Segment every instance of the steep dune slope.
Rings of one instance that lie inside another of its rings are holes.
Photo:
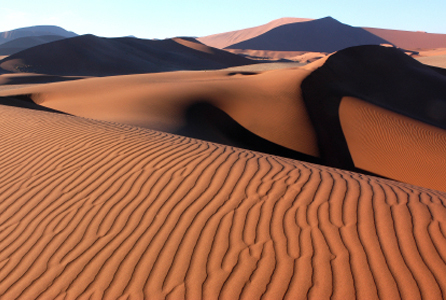
[[[318,138],[320,154],[327,164],[347,169],[358,168],[388,177],[446,191],[446,185],[442,170],[446,169],[446,156],[443,150],[446,133],[446,77],[443,70],[424,65],[406,55],[399,49],[375,46],[361,46],[343,50],[329,57],[323,65],[305,78],[302,84],[303,97]],[[347,95],[365,101],[353,105],[350,100],[343,100]],[[377,112],[368,105],[381,107]]]
[[[0,293],[3,299],[166,299],[414,299],[443,299],[446,294],[446,210],[444,193],[358,174],[134,127],[30,110],[0,106],[1,164],[0,207]]]
[[[392,112],[356,98],[344,97],[341,102],[339,110],[340,121],[352,159],[356,167],[397,180],[435,189],[446,191],[446,131]]]

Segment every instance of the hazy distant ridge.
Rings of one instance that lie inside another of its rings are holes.
[[[46,25],[37,26],[27,27],[16,29],[9,31],[0,32],[0,45],[18,38],[37,36],[55,35],[65,37],[65,38],[78,36],[75,32],[68,31],[58,26]]]

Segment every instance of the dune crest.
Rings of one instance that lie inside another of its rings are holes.
[[[285,24],[303,22],[309,21],[312,19],[300,18],[279,18],[281,19],[274,20],[266,24],[250,28],[244,29],[228,32],[216,34],[198,38],[199,41],[209,46],[222,49],[234,44],[253,38],[262,34],[274,28]]]
[[[0,172],[3,179],[0,187],[0,293],[3,299],[118,299],[281,299],[409,299],[413,298],[442,299],[446,293],[446,237],[446,194],[391,181],[140,128],[18,108],[1,106],[0,132],[5,150],[0,153]]]
[[[285,156],[289,156],[281,150],[268,152],[263,142],[260,147],[248,143],[257,138],[253,134],[270,142],[307,155],[318,157],[318,151],[316,137],[301,96],[299,85],[310,72],[302,69],[293,68],[260,73],[255,72],[219,71],[177,72],[106,77],[54,83],[21,89],[0,91],[0,96],[13,96],[28,95],[31,101],[46,107],[79,116],[100,120],[117,122],[199,138],[216,142]],[[244,130],[251,132],[250,138],[239,138]],[[231,132],[224,132],[233,128]]]
[[[368,45],[344,49],[328,57],[324,63],[303,80],[301,87],[304,101],[316,132],[321,158],[325,164],[351,170],[356,168],[391,178],[442,190],[446,190],[443,173],[446,156],[443,150],[446,125],[446,70],[424,65],[395,48]],[[362,100],[352,105],[352,97]],[[317,66],[317,60],[313,67]]]

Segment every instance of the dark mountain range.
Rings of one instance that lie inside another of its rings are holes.
[[[43,44],[59,40],[66,38],[58,35],[44,35],[42,36],[33,36],[18,38],[5,43],[0,45],[0,55],[10,55],[24,50],[33,47]]]
[[[65,38],[74,37],[78,35],[73,32],[68,31],[62,28],[57,26],[53,26],[49,25],[50,26],[37,26],[27,27],[16,29],[10,31],[0,32],[0,45],[18,38],[29,37],[46,36],[50,35],[51,36],[58,35],[56,36],[61,36]]]
[[[161,40],[148,40],[132,38],[102,38],[92,35],[83,35],[40,45],[14,54],[0,61],[0,68],[10,72],[17,72],[36,73],[52,75],[102,76],[182,70],[192,70],[215,69],[256,63],[255,62],[237,55],[232,54],[225,51],[209,47],[193,39],[180,38]]]

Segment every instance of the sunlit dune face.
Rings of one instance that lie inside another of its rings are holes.
[[[446,149],[446,131],[384,109],[355,98],[347,97],[342,99],[339,111],[341,125],[353,160],[356,167],[393,179],[446,192],[446,157],[444,149]]]

